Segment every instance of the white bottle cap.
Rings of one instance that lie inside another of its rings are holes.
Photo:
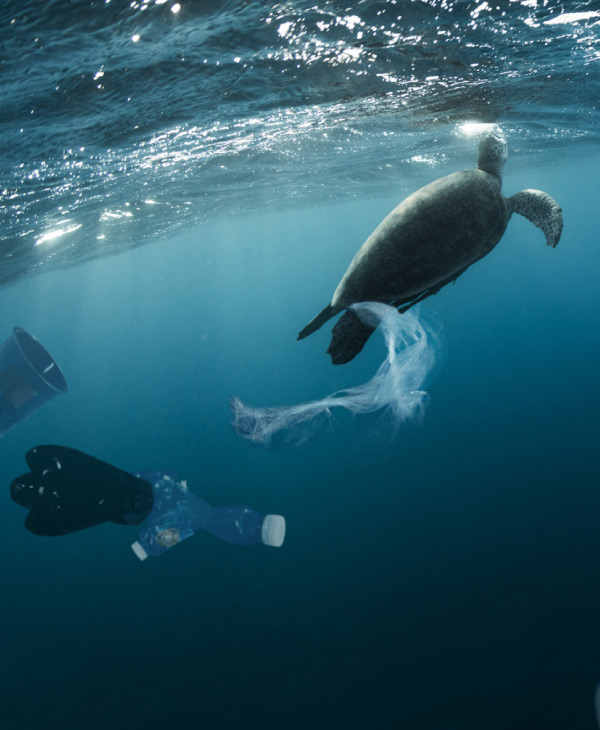
[[[132,549],[136,556],[142,561],[146,559],[148,555],[140,543],[136,541],[131,546]]]
[[[279,547],[283,544],[285,538],[286,524],[284,517],[279,515],[266,515],[262,525],[262,533],[261,535],[263,543],[268,546]]]

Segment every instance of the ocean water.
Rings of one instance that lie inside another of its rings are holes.
[[[523,0],[500,3],[451,0],[306,3],[79,0],[0,2],[1,269],[0,341],[18,324],[34,334],[58,360],[70,389],[2,438],[0,472],[3,481],[0,724],[10,730],[136,730],[183,726],[212,729],[594,730],[594,691],[600,679],[600,494],[598,477],[600,326],[598,224],[600,4]],[[257,407],[308,401],[369,380],[386,354],[378,334],[351,364],[333,367],[326,353],[331,325],[299,343],[295,335],[326,303],[354,253],[377,224],[402,198],[423,184],[476,162],[474,123],[500,123],[510,146],[502,190],[543,189],[564,208],[564,235],[555,250],[527,220],[514,215],[499,246],[421,308],[442,327],[444,350],[423,422],[404,424],[395,435],[386,419],[344,415],[305,447],[282,454],[248,446],[234,434],[228,402],[234,395]],[[176,470],[210,504],[245,504],[286,517],[288,530],[283,548],[237,547],[202,532],[158,558],[139,563],[129,548],[138,530],[110,523],[57,539],[36,537],[23,528],[25,512],[8,498],[10,481],[25,471],[24,452],[43,442],[75,447],[128,470]]]

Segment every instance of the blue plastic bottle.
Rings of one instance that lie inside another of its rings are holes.
[[[150,555],[156,557],[201,529],[205,530],[226,541],[243,545],[262,543],[276,547],[282,546],[285,535],[285,519],[279,515],[269,515],[263,516],[250,507],[243,506],[223,507],[213,507],[189,490],[185,481],[177,481],[175,476],[163,472],[153,474],[135,473],[153,482],[154,506],[137,541],[132,545],[132,549],[140,560],[144,560]]]

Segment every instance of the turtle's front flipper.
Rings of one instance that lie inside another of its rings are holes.
[[[551,196],[540,190],[528,189],[520,192],[507,199],[512,211],[525,217],[537,227],[541,229],[545,235],[547,244],[552,247],[556,246],[559,242],[563,226],[562,209]]]
[[[427,298],[436,294],[444,287],[449,284],[454,284],[459,276],[461,276],[474,262],[480,259],[476,259],[467,266],[450,275],[449,277],[430,287],[418,293],[407,298],[398,299],[391,302],[391,306],[395,307],[402,314],[409,310],[409,309]]]

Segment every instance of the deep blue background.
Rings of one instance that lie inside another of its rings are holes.
[[[385,352],[379,337],[349,366],[334,368],[325,353],[331,326],[300,343],[295,334],[324,306],[359,243],[397,202],[396,197],[214,221],[182,239],[155,243],[129,253],[29,279],[0,292],[0,336],[8,336],[16,323],[32,332],[60,362],[70,389],[1,440],[0,474],[5,487],[1,514],[3,558],[1,717],[3,728],[80,730],[176,727],[229,728],[406,728],[418,730],[592,730],[593,692],[600,675],[598,422],[600,362],[598,276],[597,158],[577,162],[564,159],[517,176],[506,169],[506,194],[528,187],[546,189],[566,210],[563,240],[555,251],[545,247],[542,233],[515,216],[497,249],[425,305],[443,321],[447,353],[423,425],[404,428],[393,443],[374,419],[344,419],[310,448],[284,455],[249,448],[233,435],[227,399],[236,394],[253,406],[282,405],[316,398],[370,378]],[[24,451],[37,444],[53,442],[78,448],[126,469],[174,469],[212,504],[243,504],[287,516],[288,536],[280,551],[260,546],[243,549],[201,533],[159,559],[139,563],[129,548],[137,530],[109,524],[60,539],[35,538],[21,526],[26,513],[8,499],[9,480],[25,470]]]

